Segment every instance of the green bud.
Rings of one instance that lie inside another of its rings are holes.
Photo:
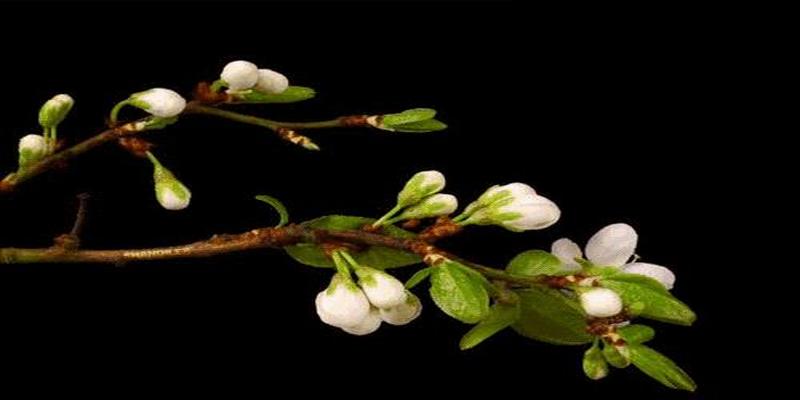
[[[47,139],[43,135],[29,134],[20,139],[18,149],[19,157],[18,161],[20,170],[24,169],[45,157],[48,153],[49,147],[47,143]]]
[[[43,104],[39,113],[39,122],[42,127],[46,129],[56,128],[65,118],[70,111],[74,104],[74,100],[68,94],[58,94]]]
[[[418,203],[424,198],[440,192],[445,187],[445,177],[438,171],[430,170],[432,171],[423,171],[416,174],[408,181],[402,191],[398,194],[397,203],[399,207],[406,207]]]
[[[157,200],[162,207],[169,210],[181,210],[185,208],[189,205],[191,197],[191,193],[188,188],[184,185],[175,177],[173,173],[163,166],[155,157],[152,153],[147,152],[148,157],[154,166],[154,170],[155,192]]]
[[[428,218],[451,214],[458,208],[458,202],[456,197],[452,195],[439,193],[425,198],[418,203],[407,208],[397,217],[392,220],[396,221],[403,220]]]
[[[595,344],[585,352],[582,365],[584,372],[589,379],[598,380],[607,376],[609,371],[608,365],[605,360],[599,347],[595,341]]]

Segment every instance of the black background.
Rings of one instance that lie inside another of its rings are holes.
[[[308,4],[186,3],[169,4],[38,4],[2,6],[3,24],[3,96],[0,164],[5,171],[15,168],[17,138],[35,131],[40,102],[59,92],[70,93],[78,102],[59,134],[72,143],[100,130],[110,106],[133,92],[160,85],[188,94],[197,81],[214,79],[225,62],[242,58],[287,74],[292,83],[317,88],[318,98],[301,104],[242,107],[243,111],[283,120],[323,119],[344,114],[393,112],[413,107],[435,107],[450,129],[439,134],[398,136],[369,130],[308,131],[324,151],[315,154],[285,143],[266,130],[202,117],[187,117],[176,126],[150,135],[160,159],[193,190],[192,206],[182,212],[163,211],[153,199],[150,164],[111,144],[73,162],[68,169],[32,180],[17,193],[0,198],[2,246],[46,246],[72,224],[75,194],[85,190],[93,195],[84,246],[94,248],[159,246],[204,239],[215,233],[243,231],[275,222],[271,209],[251,199],[255,194],[268,193],[285,201],[295,222],[331,213],[377,216],[384,212],[407,177],[419,170],[438,169],[448,176],[448,190],[466,204],[491,184],[525,181],[561,205],[562,221],[545,231],[514,234],[492,227],[471,229],[441,245],[469,258],[500,266],[522,250],[548,247],[553,240],[567,235],[582,244],[599,227],[622,220],[640,232],[639,254],[647,261],[670,266],[678,276],[675,294],[693,307],[700,317],[693,328],[659,325],[654,347],[669,355],[697,379],[700,398],[715,398],[722,386],[716,337],[724,318],[706,288],[714,283],[715,236],[726,224],[717,204],[737,192],[727,183],[726,166],[701,136],[719,134],[713,126],[729,71],[720,61],[729,43],[726,34],[692,11],[646,10],[629,19],[617,10],[527,10],[519,3]],[[320,323],[313,310],[313,297],[327,282],[329,272],[300,266],[278,251],[259,251],[200,260],[141,263],[123,267],[82,265],[5,266],[0,281],[0,362],[8,371],[3,380],[34,379],[28,388],[98,389],[110,397],[140,389],[152,394],[222,387],[227,398],[240,389],[259,397],[290,389],[288,396],[335,391],[358,397],[388,394],[452,396],[482,392],[535,397],[539,393],[625,398],[686,398],[685,394],[668,391],[631,368],[594,383],[579,370],[582,348],[545,346],[505,332],[469,352],[459,352],[456,342],[468,328],[440,313],[425,294],[423,316],[406,328],[384,327],[368,337],[352,337]],[[167,383],[163,389],[147,390],[156,382]]]

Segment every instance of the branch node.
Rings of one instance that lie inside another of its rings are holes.
[[[90,197],[89,193],[82,193],[76,196],[79,202],[75,220],[72,228],[69,233],[62,234],[54,238],[54,248],[65,250],[77,250],[80,246],[80,235],[84,227],[87,211],[87,204]]]

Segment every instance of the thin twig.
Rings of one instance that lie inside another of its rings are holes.
[[[82,232],[85,222],[87,212],[88,202],[90,195],[87,193],[82,193],[77,196],[79,202],[78,209],[76,216],[70,235],[74,237],[79,238]]]

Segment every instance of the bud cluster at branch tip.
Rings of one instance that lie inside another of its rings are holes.
[[[396,205],[390,211],[373,223],[373,226],[389,225],[402,220],[429,218],[447,215],[455,211],[459,205],[457,199],[454,195],[438,193],[445,188],[446,181],[444,176],[440,171],[430,170],[418,172],[409,179],[402,190],[398,193]]]

